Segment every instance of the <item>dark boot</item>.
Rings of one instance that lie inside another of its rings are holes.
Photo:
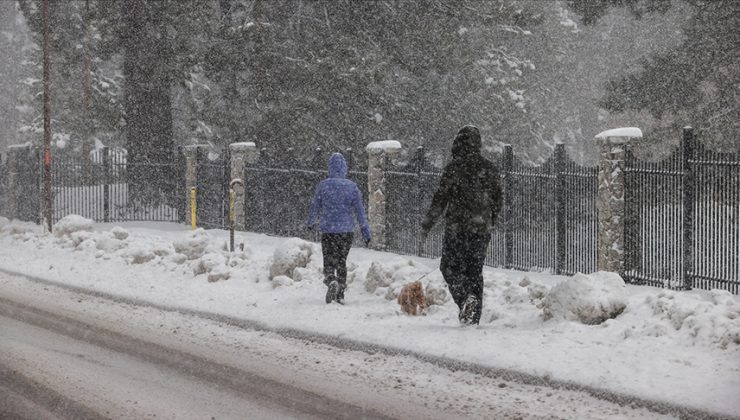
[[[337,293],[336,298],[336,302],[340,304],[344,304],[344,293],[346,289],[346,286],[340,284]]]
[[[332,302],[333,301],[337,300],[337,295],[339,291],[339,285],[337,281],[336,280],[332,280],[328,285],[325,301],[328,304]]]
[[[479,322],[481,314],[482,303],[474,294],[470,294],[465,301],[459,313],[459,320],[461,324],[468,325],[477,325]]]

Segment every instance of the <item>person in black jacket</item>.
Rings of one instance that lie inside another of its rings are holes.
[[[478,324],[482,312],[483,283],[482,270],[488,245],[491,237],[491,230],[501,206],[502,196],[498,170],[492,162],[481,155],[481,137],[477,127],[468,125],[458,131],[452,146],[452,159],[444,169],[439,187],[435,193],[430,207],[422,223],[422,234],[424,238],[443,213],[446,223],[440,268],[454,301],[459,306],[459,321],[464,324]]]

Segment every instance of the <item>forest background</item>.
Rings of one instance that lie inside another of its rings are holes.
[[[409,151],[423,145],[438,165],[447,157],[452,136],[459,127],[470,122],[481,128],[487,153],[510,143],[519,157],[536,165],[549,158],[556,143],[564,143],[571,157],[582,163],[595,163],[594,134],[618,126],[638,126],[646,133],[639,152],[655,157],[668,153],[678,142],[682,125],[697,126],[705,143],[737,151],[740,114],[740,2],[689,0],[416,0],[204,0],[200,1],[71,0],[50,2],[52,121],[53,143],[57,154],[87,155],[103,145],[127,149],[129,161],[168,162],[176,145],[209,144],[214,152],[234,141],[251,141],[277,153],[292,146],[303,157],[319,146],[326,150],[361,149],[370,141],[396,139]],[[41,0],[0,1],[0,142],[0,154],[9,144],[41,143]]]

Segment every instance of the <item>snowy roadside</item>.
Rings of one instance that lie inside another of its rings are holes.
[[[446,295],[437,261],[358,249],[350,251],[350,283],[346,306],[324,304],[320,253],[317,245],[296,240],[244,233],[237,234],[237,240],[246,244],[245,251],[231,254],[222,250],[228,235],[223,231],[190,231],[184,226],[169,224],[122,224],[122,228],[71,218],[60,224],[54,236],[46,234],[38,226],[0,221],[0,267],[22,273],[129,298],[253,321],[278,329],[285,328],[405,349],[432,356],[511,370],[722,414],[736,416],[740,409],[740,298],[724,292],[674,292],[646,287],[623,286],[608,274],[582,276],[563,284],[565,277],[486,268],[484,313],[480,327],[463,328],[458,325],[456,309]],[[434,302],[425,318],[402,315],[392,297],[400,285],[431,272],[423,281]],[[598,325],[586,325],[575,320],[569,310],[577,299],[598,303],[596,311],[580,313],[582,320],[610,311],[621,314]],[[553,315],[551,319],[543,320],[544,311]],[[290,269],[291,262],[306,266]]]

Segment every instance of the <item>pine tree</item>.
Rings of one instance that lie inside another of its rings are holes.
[[[680,127],[691,125],[704,132],[703,142],[731,149],[740,149],[740,140],[737,135],[740,130],[740,110],[738,103],[740,80],[740,15],[740,1],[715,1],[689,0],[689,4],[693,13],[684,30],[685,40],[681,46],[666,53],[656,55],[644,61],[640,71],[610,82],[605,96],[601,102],[602,106],[615,113],[633,110],[647,110],[660,121],[660,127],[653,136],[666,142],[668,137],[675,137]],[[592,22],[599,18],[608,6],[626,3],[615,0],[601,0],[588,8],[581,2],[571,1],[576,11],[583,14],[585,22]],[[627,2],[631,5],[642,4],[645,13],[668,10],[671,1],[654,1],[645,3]]]

